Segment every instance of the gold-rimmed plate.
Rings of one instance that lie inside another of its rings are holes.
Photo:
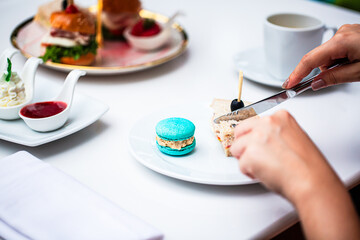
[[[188,43],[187,35],[183,28],[178,23],[173,23],[171,30],[171,39],[168,44],[158,50],[145,52],[134,49],[128,43],[120,41],[104,41],[102,49],[98,49],[98,54],[96,62],[90,66],[79,66],[55,63],[49,61],[43,64],[46,67],[62,71],[68,72],[74,69],[84,70],[89,74],[97,75],[120,74],[138,71],[157,66],[167,62],[181,55],[186,50]],[[48,30],[30,18],[17,26],[11,34],[11,42],[14,47],[20,50],[25,57],[38,57],[43,55],[45,49],[41,46],[41,40]],[[153,19],[161,23],[166,23],[169,18],[163,15],[146,10],[140,10],[140,17]]]

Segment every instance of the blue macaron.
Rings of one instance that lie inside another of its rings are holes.
[[[169,118],[161,120],[156,126],[156,131],[157,139],[156,143],[159,150],[163,153],[170,155],[178,156],[187,154],[194,150],[196,143],[194,136],[195,129],[195,125],[190,121],[184,118],[172,117],[174,118]],[[180,148],[175,146],[183,143],[187,145]]]

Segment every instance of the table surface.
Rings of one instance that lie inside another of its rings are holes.
[[[162,231],[167,239],[243,239],[273,236],[296,222],[297,216],[292,205],[278,195],[268,191],[260,184],[236,186],[212,186],[186,182],[161,175],[139,164],[131,155],[127,146],[128,134],[135,121],[155,111],[173,105],[181,105],[185,101],[191,101],[210,104],[214,97],[231,99],[237,96],[237,75],[233,60],[235,54],[247,49],[262,46],[263,19],[273,12],[291,12],[304,13],[318,17],[328,25],[339,27],[344,23],[360,23],[360,14],[351,10],[309,1],[268,0],[246,1],[193,1],[187,0],[179,1],[143,0],[144,8],[170,16],[179,9],[187,14],[177,20],[189,34],[189,47],[185,54],[170,62],[152,69],[130,74],[113,76],[85,76],[79,80],[76,91],[96,97],[109,105],[110,109],[100,120],[79,132],[51,143],[31,148],[0,140],[0,158],[22,150],[26,150],[46,162],[62,170],[132,213],[147,221]],[[348,187],[358,183],[360,179],[360,125],[358,119],[360,119],[360,84],[354,83],[325,89],[319,92],[307,92],[277,107],[290,111],[304,129],[319,147]],[[9,37],[15,26],[35,13],[38,5],[45,1],[3,0],[0,3],[1,28],[0,51],[10,46]],[[279,89],[263,86],[245,79],[243,89],[243,99],[255,101],[276,93]],[[37,74],[38,84],[49,82],[60,87],[66,74],[41,67]],[[17,55],[16,62],[24,63],[24,59]]]

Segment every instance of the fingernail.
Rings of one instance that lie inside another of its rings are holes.
[[[289,82],[289,78],[287,79],[286,79],[282,86],[282,88],[286,89]]]
[[[319,79],[314,81],[313,81],[311,85],[311,86],[314,91],[324,88],[326,85],[325,81],[323,79]]]

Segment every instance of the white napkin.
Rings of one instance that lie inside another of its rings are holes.
[[[0,160],[0,236],[6,239],[19,240],[29,239],[38,240],[44,239],[49,240],[94,240],[131,239],[147,239],[152,240],[163,239],[163,235],[158,230],[122,209],[69,176],[48,164],[36,158],[27,152],[22,151]]]

